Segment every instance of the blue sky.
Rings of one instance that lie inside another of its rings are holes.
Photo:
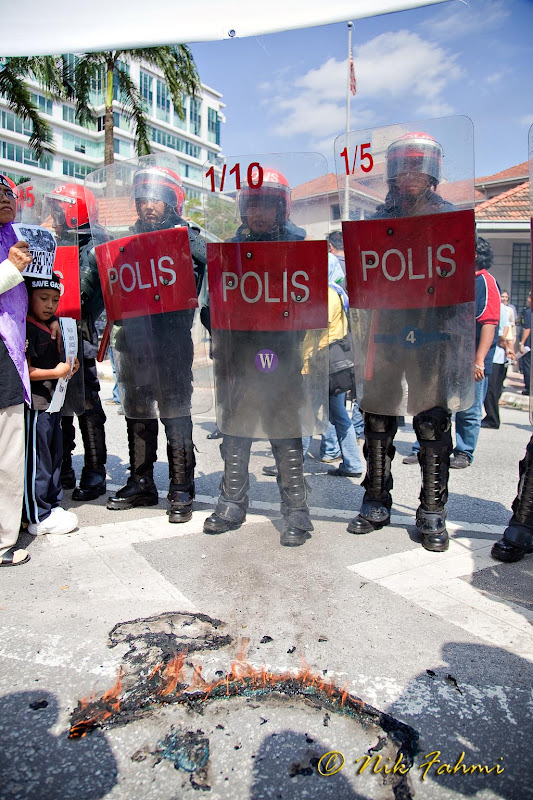
[[[351,103],[351,129],[356,129],[453,114],[465,114],[474,121],[476,149],[476,176],[488,175],[526,160],[528,128],[533,124],[533,0],[469,0],[468,4],[454,0],[450,3],[354,21],[353,44],[358,90]],[[192,44],[192,49],[202,80],[223,94],[228,122],[222,126],[222,148],[227,155],[253,153],[319,150],[333,166],[333,140],[345,129],[347,26],[343,23],[251,38]]]

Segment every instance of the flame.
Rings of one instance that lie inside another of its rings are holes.
[[[344,687],[342,693],[341,701],[341,705],[343,708],[348,694],[348,690],[349,682],[347,682]]]
[[[101,724],[120,710],[120,700],[119,696],[122,689],[122,681],[123,673],[121,668],[114,684],[108,691],[103,694],[99,701],[95,701],[93,696],[88,699],[82,699],[80,702],[80,711],[83,711],[90,706],[96,706],[93,714],[89,719],[85,719],[72,726],[69,733],[69,738],[83,738],[93,728]],[[103,703],[103,707],[98,707],[97,702]]]
[[[178,652],[167,664],[162,672],[163,687],[159,689],[159,695],[165,697],[175,692],[183,667],[187,652],[186,650]]]
[[[348,703],[352,710],[355,705],[363,708],[365,703],[349,694],[347,682],[341,692],[332,680],[312,671],[311,667],[302,659],[299,671],[295,674],[290,671],[279,673],[269,671],[265,665],[256,668],[245,658],[250,639],[244,638],[241,642],[229,671],[222,678],[209,682],[203,677],[201,665],[189,664],[193,671],[190,681],[185,674],[186,650],[180,651],[166,664],[160,663],[155,666],[145,680],[150,694],[155,692],[148,685],[157,679],[156,696],[162,700],[174,695],[172,702],[179,702],[190,696],[205,702],[213,695],[230,697],[240,693],[242,689],[267,691],[311,693],[325,695],[330,704],[342,708]],[[114,685],[98,701],[93,697],[81,701],[74,715],[78,720],[72,724],[69,736],[73,738],[84,737],[92,727],[100,725],[121,710],[122,671],[120,671]],[[179,681],[183,686],[176,694]],[[204,696],[198,697],[200,691]]]

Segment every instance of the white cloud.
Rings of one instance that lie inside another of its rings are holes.
[[[470,3],[463,0],[462,5],[455,4],[444,7],[440,10],[435,9],[435,14],[420,27],[434,39],[447,40],[456,40],[466,35],[475,34],[479,35],[489,29],[498,27],[512,12],[508,5],[508,0],[474,0]]]
[[[362,128],[378,124],[379,119],[378,108],[392,99],[396,102],[405,98],[406,116],[441,116],[453,113],[453,108],[443,97],[443,93],[450,81],[457,79],[463,74],[455,55],[412,32],[404,31],[382,34],[359,47],[355,53],[355,64],[358,92],[352,103],[352,127]],[[277,121],[273,132],[283,137],[308,135],[314,145],[345,128],[346,62],[330,58],[321,65],[290,81],[286,77],[281,87],[276,81],[269,85],[262,84],[263,91],[269,94],[277,83],[275,110]]]
[[[519,119],[520,124],[522,124],[528,126],[532,126],[533,124],[533,114],[529,114],[524,116]]]

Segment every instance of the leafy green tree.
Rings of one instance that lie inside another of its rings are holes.
[[[201,227],[205,227],[205,216],[203,212],[202,203],[198,198],[191,198],[185,201],[185,217],[191,220]]]
[[[32,123],[32,131],[28,145],[39,159],[45,151],[53,152],[53,134],[49,123],[42,118],[33,100],[31,87],[26,83],[26,79],[33,79],[53,99],[73,96],[73,88],[67,63],[63,56],[36,56],[34,57],[13,57],[4,59],[4,63],[0,65],[0,94],[4,96],[10,108],[15,114]]]
[[[119,92],[120,102],[127,118],[133,122],[138,156],[151,153],[150,132],[143,100],[139,90],[124,67],[124,61],[142,61],[161,70],[178,116],[183,119],[182,97],[184,93],[193,96],[199,91],[201,85],[196,66],[190,49],[185,45],[150,48],[89,53],[77,57],[72,82],[74,87],[76,107],[76,117],[79,123],[86,124],[94,119],[95,113],[91,101],[91,89],[95,81],[101,79],[104,93],[105,111],[104,125],[105,137],[105,149],[104,164],[108,165],[114,162],[113,123],[113,100],[116,86]]]

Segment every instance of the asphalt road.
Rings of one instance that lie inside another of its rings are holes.
[[[89,504],[73,503],[66,492],[65,506],[77,512],[81,527],[70,536],[27,537],[33,561],[21,568],[0,571],[0,798],[45,799],[175,800],[203,795],[214,800],[260,800],[264,798],[420,798],[438,800],[461,798],[524,800],[533,796],[530,745],[532,732],[533,556],[511,566],[491,561],[490,547],[503,531],[516,490],[517,466],[531,434],[528,414],[503,407],[500,431],[482,430],[472,467],[451,473],[448,512],[452,542],[447,554],[426,553],[419,543],[413,524],[419,489],[419,467],[402,465],[414,436],[410,422],[398,433],[392,526],[361,538],[346,533],[346,524],[359,508],[363,491],[358,480],[332,477],[317,459],[319,440],[315,439],[306,466],[315,531],[302,548],[280,548],[279,496],[275,479],[262,476],[261,467],[272,462],[269,444],[257,441],[251,449],[251,510],[242,528],[217,537],[204,536],[201,527],[216,498],[222,467],[218,442],[205,438],[214,426],[214,412],[194,418],[197,454],[196,511],[189,524],[169,525],[165,511],[168,474],[163,434],[155,474],[161,497],[159,507],[122,512],[107,512],[104,498]],[[169,656],[186,648],[188,654],[180,680],[197,690],[240,673],[243,687],[235,698],[217,690],[203,704],[147,691]],[[99,697],[113,686],[119,668],[123,673],[119,701],[107,723],[79,739],[67,739],[72,713],[81,698]],[[109,486],[121,486],[127,476],[126,423],[115,407],[106,404]],[[250,665],[260,673],[300,675],[299,691],[286,694],[249,688]],[[420,749],[405,779],[398,765],[397,723],[409,725]],[[313,693],[320,679],[364,702],[355,715]],[[345,764],[335,775],[320,775],[317,763],[329,750],[344,754]],[[360,758],[369,752],[383,757],[359,774]],[[488,774],[462,770],[474,763],[493,770]],[[79,476],[84,457],[78,448],[73,462]],[[102,396],[109,397],[112,385],[105,381]]]

